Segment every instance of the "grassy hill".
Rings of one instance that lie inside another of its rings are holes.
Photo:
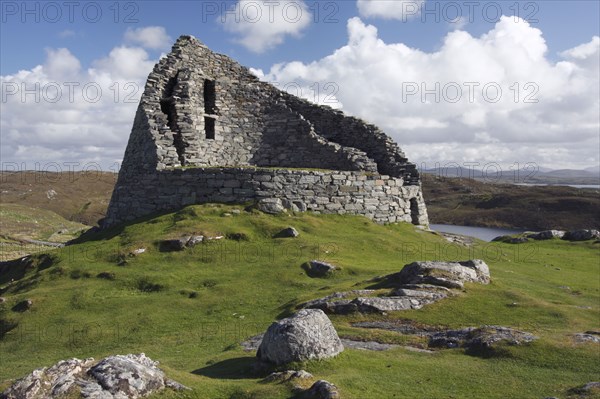
[[[493,282],[487,286],[468,284],[464,293],[418,310],[376,315],[331,316],[333,322],[342,337],[414,345],[415,338],[383,330],[367,330],[350,326],[353,321],[407,319],[420,323],[457,328],[487,324],[504,325],[533,333],[541,338],[527,346],[504,346],[488,356],[469,355],[462,349],[439,350],[432,353],[415,352],[401,347],[382,352],[347,349],[335,359],[295,365],[337,385],[345,398],[511,398],[574,397],[568,389],[599,379],[598,344],[576,344],[570,334],[600,329],[600,245],[593,242],[574,243],[556,240],[518,245],[479,242],[470,248],[451,244],[438,235],[406,224],[379,226],[361,217],[307,214],[270,216],[254,211],[231,212],[242,207],[202,205],[151,218],[90,237],[79,244],[33,256],[29,260],[0,265],[0,295],[7,300],[0,305],[0,390],[33,369],[70,357],[102,357],[107,355],[143,352],[160,363],[169,376],[195,389],[191,394],[162,393],[157,398],[291,398],[289,385],[260,382],[264,375],[252,370],[255,353],[244,351],[239,343],[265,330],[271,322],[292,312],[299,303],[338,291],[368,287],[373,277],[399,271],[404,264],[419,259],[461,260],[481,257],[489,264]],[[179,252],[160,252],[160,240],[192,233],[226,237]],[[342,271],[327,279],[309,278],[300,266],[315,257],[342,266]],[[273,239],[273,235],[291,224],[301,233],[295,239]],[[23,313],[11,309],[24,299],[32,299],[33,307]],[[147,250],[137,256],[128,255],[140,247]]]

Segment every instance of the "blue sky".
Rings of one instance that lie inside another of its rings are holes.
[[[83,2],[78,7],[72,6],[73,14],[72,23],[69,15],[70,7],[59,1],[45,7],[43,2],[27,2],[30,8],[21,7],[22,2],[2,1],[1,49],[0,68],[1,74],[10,74],[22,69],[28,69],[43,62],[45,58],[44,48],[68,47],[85,65],[107,53],[120,41],[126,29],[147,26],[164,26],[172,39],[188,33],[196,36],[216,51],[229,55],[245,65],[266,69],[274,63],[296,60],[307,62],[320,58],[346,43],[346,20],[359,14],[356,1],[305,1],[316,22],[304,31],[301,38],[291,38],[277,48],[261,54],[256,54],[235,43],[232,35],[225,32],[213,7],[232,9],[237,1],[190,1],[150,1],[121,1]],[[517,7],[514,1],[480,2],[470,8],[465,1],[452,2],[460,6],[460,15],[466,18],[472,15],[474,21],[463,28],[474,35],[480,35],[494,26],[496,6],[486,7],[487,15],[483,15],[485,4],[497,3],[504,15],[514,15],[517,10],[522,18],[537,19],[532,25],[542,30],[548,45],[550,57],[556,57],[556,53],[577,46],[600,32],[600,2],[595,0],[579,1],[521,1]],[[370,22],[376,22],[381,38],[387,42],[399,42],[427,51],[435,50],[450,27],[447,21],[455,15],[453,6],[443,10],[444,2],[428,2],[425,7],[432,11],[439,9],[438,13],[401,21],[376,18],[364,18]],[[96,9],[102,9],[102,16],[95,22]],[[90,6],[84,10],[85,3],[95,3],[100,7]],[[56,10],[60,10],[62,17],[56,18]],[[244,12],[249,13],[253,10],[249,8]]]
[[[97,162],[105,167],[119,162],[126,144],[136,104],[110,100],[84,104],[66,101],[49,102],[43,92],[41,102],[13,91],[28,85],[55,83],[99,81],[104,88],[133,82],[141,87],[151,67],[179,35],[191,33],[214,50],[228,55],[257,72],[265,81],[296,82],[305,97],[314,96],[309,87],[318,83],[321,96],[333,82],[336,107],[379,124],[401,144],[412,161],[431,165],[437,161],[496,163],[504,165],[533,162],[543,166],[580,168],[598,165],[600,117],[593,107],[598,104],[598,48],[600,1],[558,1],[436,2],[428,0],[276,1],[231,0],[227,1],[199,1],[77,2],[74,7],[65,2],[1,2],[0,65],[3,87],[1,123],[2,162],[26,163],[45,162]],[[473,81],[483,84],[497,81],[505,96],[512,96],[516,86],[520,95],[517,106],[499,103],[476,104],[468,101],[414,101],[419,95],[404,99],[399,98],[408,83],[433,87],[437,83]],[[539,104],[522,104],[527,95],[539,96]],[[360,92],[369,88],[380,91],[374,95]],[[222,17],[221,10],[236,10],[238,17],[232,11]],[[537,87],[525,89],[526,84],[534,82]],[[263,14],[254,14],[260,6]],[[323,102],[322,96],[313,100]]]

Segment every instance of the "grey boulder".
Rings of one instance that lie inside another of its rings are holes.
[[[304,268],[310,277],[325,277],[331,275],[334,271],[339,269],[338,267],[328,263],[321,261],[317,260],[313,260],[304,265]]]
[[[259,210],[265,213],[272,214],[277,214],[281,213],[285,211],[285,209],[280,198],[266,198],[260,200],[257,205]]]
[[[257,352],[257,356],[260,360],[269,362],[279,365],[286,364],[291,362],[324,359],[333,357],[342,352],[344,348],[333,325],[323,311],[316,309],[303,309],[292,316],[273,323],[267,330]]]
[[[463,283],[468,282],[473,282],[487,284],[490,282],[490,276],[489,269],[486,263],[481,260],[478,259],[458,262],[424,261],[418,261],[407,265],[398,273],[388,276],[392,280],[396,280],[403,284],[429,284],[451,288],[463,288]]]
[[[273,237],[277,238],[294,238],[299,236],[299,234],[297,230],[293,227],[288,227],[282,230]]]
[[[339,399],[340,395],[337,387],[333,384],[325,380],[318,380],[307,390],[302,393],[299,397],[306,399]]]

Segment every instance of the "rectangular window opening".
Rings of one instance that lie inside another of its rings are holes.
[[[214,140],[215,138],[215,118],[206,117],[204,118],[205,126],[205,131],[206,139],[209,139]]]
[[[216,89],[215,80],[204,80],[204,94],[205,114],[215,114],[216,104]]]

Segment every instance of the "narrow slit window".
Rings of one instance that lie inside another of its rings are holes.
[[[205,129],[206,139],[209,139],[214,140],[215,138],[215,118],[205,117]]]
[[[214,80],[204,80],[204,94],[205,114],[215,114],[216,102],[216,89]]]

